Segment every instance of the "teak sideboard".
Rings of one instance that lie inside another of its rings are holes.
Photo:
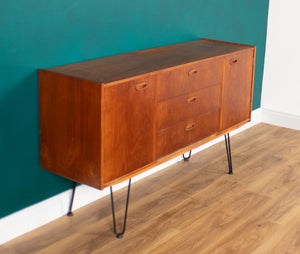
[[[150,168],[188,151],[219,136],[226,134],[249,121],[251,117],[255,53],[255,47],[251,46],[204,39],[192,41],[112,56],[52,68],[39,71],[40,162],[42,168],[77,182],[101,189],[130,178]]]

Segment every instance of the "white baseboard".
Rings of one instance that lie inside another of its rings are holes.
[[[298,130],[300,130],[300,116],[290,114],[276,111],[271,110],[269,109],[263,108],[261,109],[262,113],[262,121],[270,124],[288,128]]]
[[[14,213],[1,219],[0,222],[0,245],[33,230],[54,220],[62,216],[65,216],[68,210],[72,190],[68,190],[55,196]],[[81,185],[76,188],[75,198],[74,200],[73,211],[88,204],[109,194],[109,189],[107,188],[101,191],[98,190],[85,185]],[[183,156],[179,156],[147,171],[133,178],[132,183],[144,178],[165,168],[181,160]],[[253,126],[262,121],[262,113],[260,108],[252,112],[252,120],[240,128],[230,133],[231,136]],[[223,136],[216,139],[193,150],[193,154],[205,149],[223,140]],[[117,190],[127,186],[127,181],[114,186],[114,190]]]

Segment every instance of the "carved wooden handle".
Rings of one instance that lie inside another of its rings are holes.
[[[195,128],[195,123],[191,123],[190,125],[189,123],[186,127],[186,131],[189,131]]]
[[[189,104],[195,102],[197,100],[196,96],[194,96],[189,98],[188,97],[187,102]]]
[[[146,89],[148,86],[147,82],[143,82],[136,85],[136,90],[139,90],[137,91],[141,90]]]
[[[193,69],[189,71],[188,74],[189,76],[194,75],[195,75],[199,72],[198,71],[197,69]]]

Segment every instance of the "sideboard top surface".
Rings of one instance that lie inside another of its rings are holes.
[[[49,71],[86,80],[96,82],[101,84],[105,84],[153,72],[196,61],[203,60],[218,56],[243,50],[253,46],[243,45],[203,39],[191,41],[143,50],[137,51],[111,56],[75,63],[47,69]]]

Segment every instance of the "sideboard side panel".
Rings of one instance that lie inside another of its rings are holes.
[[[99,84],[43,70],[39,70],[39,110],[40,132],[40,161],[41,167],[52,172],[75,181],[95,187],[100,189],[100,130],[101,120],[100,116],[101,108],[101,85]]]

